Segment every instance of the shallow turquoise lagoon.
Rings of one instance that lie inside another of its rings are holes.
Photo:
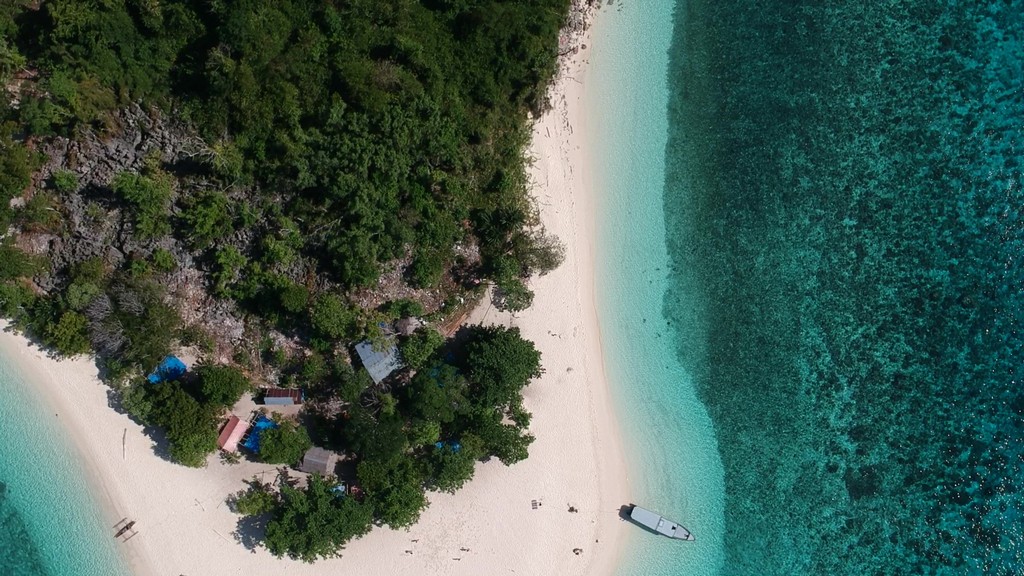
[[[43,406],[23,378],[0,352],[0,447],[0,576],[120,576],[128,574],[106,521],[100,514],[90,493],[70,438],[60,426],[57,417]]]
[[[723,530],[723,477],[711,422],[696,393],[692,376],[677,360],[675,328],[662,314],[662,303],[668,287],[670,260],[666,250],[662,195],[664,190],[668,92],[666,74],[672,31],[672,1],[654,2],[616,2],[604,10],[595,29],[588,92],[588,137],[592,138],[593,165],[597,167],[599,244],[597,268],[598,303],[606,368],[624,432],[633,501],[680,522],[696,535],[696,544],[676,542],[637,530],[630,532],[630,550],[622,565],[622,576],[715,575],[720,564]]]

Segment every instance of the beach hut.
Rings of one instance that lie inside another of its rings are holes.
[[[153,373],[147,375],[147,380],[154,385],[165,381],[171,381],[176,380],[183,376],[186,372],[187,368],[183,361],[172,355],[164,358]]]
[[[301,390],[297,389],[275,388],[266,388],[263,398],[265,405],[274,405],[285,406],[302,404],[303,400],[303,395]]]
[[[375,349],[372,343],[368,341],[362,341],[356,345],[355,349],[365,367],[369,373],[373,381],[378,384],[386,378],[395,370],[401,367],[397,346],[391,343],[383,350],[379,351]]]
[[[249,426],[248,424],[232,414],[218,437],[217,445],[221,449],[228,452],[237,452],[239,442],[243,437]]]
[[[311,473],[318,473],[325,476],[334,474],[339,457],[335,452],[318,447],[313,447],[306,451],[299,469],[304,472]]]

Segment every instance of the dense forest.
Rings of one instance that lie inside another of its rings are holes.
[[[527,278],[558,266],[562,248],[539,224],[528,194],[524,154],[532,117],[545,109],[547,86],[556,69],[561,28],[569,13],[569,0],[12,0],[0,6],[0,306],[0,313],[58,357],[94,352],[123,410],[168,438],[170,460],[202,467],[216,448],[218,426],[231,406],[258,384],[302,389],[310,399],[301,425],[283,419],[252,458],[292,466],[313,443],[339,451],[355,466],[360,498],[336,498],[330,479],[314,475],[304,487],[252,485],[233,501],[239,512],[267,517],[265,545],[274,553],[308,560],[336,554],[344,543],[379,523],[401,528],[415,522],[426,503],[425,490],[454,491],[472,476],[476,461],[496,457],[509,464],[525,458],[531,439],[520,390],[541,372],[539,352],[514,329],[465,327],[449,340],[465,311],[491,287],[495,305],[514,311],[530,306]],[[362,368],[352,346],[364,340],[381,350],[396,343],[403,367],[378,384]],[[202,363],[185,378],[152,387],[144,378],[166,355],[183,347],[198,350]],[[413,319],[417,328],[404,333],[391,330],[396,321]]]

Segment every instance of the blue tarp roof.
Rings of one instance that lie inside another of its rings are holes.
[[[260,435],[264,430],[278,428],[278,424],[261,414],[252,425],[245,440],[242,445],[249,450],[255,453],[259,452]]]
[[[166,357],[160,364],[155,371],[147,376],[147,380],[151,383],[155,384],[166,381],[171,381],[176,380],[185,374],[187,370],[187,366],[180,359],[172,355]]]

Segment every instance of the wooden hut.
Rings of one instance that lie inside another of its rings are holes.
[[[304,472],[311,473],[318,473],[325,476],[334,474],[339,458],[336,453],[319,447],[313,447],[306,451],[299,469]]]

